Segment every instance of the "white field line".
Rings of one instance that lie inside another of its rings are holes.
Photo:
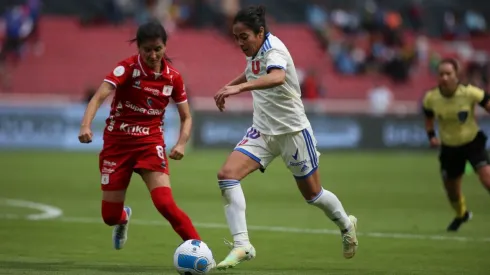
[[[36,209],[43,212],[42,214],[29,215],[25,217],[9,214],[0,214],[0,219],[16,219],[39,220],[46,220],[70,223],[102,224],[102,218],[84,217],[61,217],[62,213],[61,209],[52,206],[26,201],[6,199],[0,199],[0,204],[6,204],[10,206]],[[363,236],[377,238],[400,239],[426,240],[437,241],[481,242],[490,242],[490,238],[479,238],[445,235],[432,235],[416,234],[394,233],[368,232],[358,232],[358,236]],[[312,229],[274,226],[259,226],[249,225],[248,229],[252,231],[273,232],[290,233],[294,234],[335,235],[340,235],[339,230],[319,229]],[[134,224],[149,226],[155,225],[164,226],[169,226],[168,222],[163,220],[157,221],[131,219],[131,223]],[[228,229],[227,224],[215,223],[207,223],[193,222],[197,228],[216,229]]]
[[[31,220],[38,220],[53,219],[62,216],[63,213],[61,209],[56,207],[44,204],[29,201],[13,199],[0,199],[0,204],[9,205],[7,206],[22,208],[27,208],[37,210],[41,212],[37,214],[31,214],[25,217],[26,219]],[[7,215],[7,217],[13,218],[16,216],[11,215]]]

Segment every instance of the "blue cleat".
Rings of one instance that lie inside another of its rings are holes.
[[[123,248],[127,240],[129,223],[132,212],[131,208],[126,206],[125,208],[124,206],[124,211],[126,212],[127,218],[127,222],[124,224],[115,225],[113,231],[113,237],[112,235],[114,247],[117,251]]]

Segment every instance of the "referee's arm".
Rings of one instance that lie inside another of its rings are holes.
[[[429,97],[427,94],[424,98],[422,106],[422,110],[425,118],[425,127],[427,135],[429,140],[431,140],[436,137],[435,128],[435,115],[429,103]]]
[[[484,97],[483,98],[479,103],[480,106],[486,109],[486,111],[490,113],[490,94],[488,93],[484,93]]]

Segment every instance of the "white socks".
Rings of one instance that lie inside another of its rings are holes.
[[[250,244],[248,234],[246,219],[246,203],[243,191],[239,180],[219,180],[219,184],[224,202],[225,213],[228,225],[233,238],[235,247],[246,246]],[[341,203],[335,194],[329,191],[322,189],[318,196],[306,202],[319,208],[344,232],[350,230],[351,222]]]
[[[351,222],[342,205],[337,196],[328,190],[322,189],[322,191],[313,199],[306,202],[317,207],[324,211],[327,217],[328,217],[339,227],[341,231],[346,231],[350,230]]]
[[[225,206],[224,205],[227,222],[234,240],[234,247],[246,246],[250,244],[248,235],[245,210],[246,210],[246,204],[244,194],[240,184],[240,181],[236,180],[219,180],[219,184],[222,194]]]

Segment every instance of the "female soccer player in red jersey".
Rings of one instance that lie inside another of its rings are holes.
[[[177,104],[181,122],[180,136],[177,143],[172,149],[169,158],[179,160],[183,158],[186,144],[190,135],[192,121],[182,77],[169,63],[165,56],[167,37],[165,29],[157,22],[149,22],[139,27],[135,40],[139,53],[119,63],[111,73],[107,75],[100,87],[88,105],[80,128],[79,139],[80,143],[90,143],[92,139],[91,123],[99,107],[110,94],[115,92],[111,107],[110,115],[106,121],[106,127],[104,133],[104,145],[99,157],[99,165],[101,176],[102,202],[102,216],[105,223],[110,226],[115,226],[113,232],[113,241],[115,249],[122,249],[127,239],[128,224],[132,213],[131,208],[124,205],[126,191],[133,172],[140,174],[151,194],[152,200],[156,208],[168,221],[183,240],[200,238],[189,217],[174,202],[170,186],[169,171],[163,136],[163,117],[165,110],[171,99]]]

